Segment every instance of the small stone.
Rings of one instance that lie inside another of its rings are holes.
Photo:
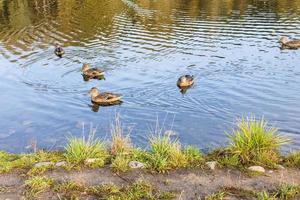
[[[265,169],[263,167],[259,166],[252,166],[248,168],[248,170],[256,172],[265,173]]]
[[[65,166],[66,165],[66,161],[61,161],[59,162],[58,162],[54,165],[57,167]]]
[[[216,166],[217,162],[215,161],[209,161],[211,162],[206,162],[206,165],[212,170],[214,170]]]
[[[285,168],[285,167],[281,165],[277,165],[277,168],[280,170],[284,170]]]
[[[40,167],[53,165],[53,163],[51,162],[40,162],[38,163],[37,163],[33,166],[37,167]]]
[[[129,167],[133,169],[143,168],[146,166],[142,163],[137,161],[130,161],[129,163]]]
[[[86,164],[94,163],[98,160],[100,159],[98,158],[87,158],[85,161]]]

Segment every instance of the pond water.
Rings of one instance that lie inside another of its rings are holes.
[[[300,148],[300,50],[280,50],[278,40],[283,34],[300,40],[300,0],[129,0],[0,0],[0,117],[0,149],[12,152],[21,152],[28,151],[27,146],[35,140],[39,148],[52,149],[59,148],[65,144],[67,136],[73,135],[80,136],[83,132],[82,128],[84,123],[86,133],[90,126],[97,127],[97,137],[108,137],[110,125],[114,120],[116,114],[119,113],[124,126],[130,130],[133,142],[141,147],[147,145],[147,137],[158,120],[165,130],[173,129],[184,144],[192,144],[204,149],[225,144],[226,138],[223,132],[231,130],[237,117],[253,115],[259,117],[263,116],[273,125],[278,126],[280,132],[295,140],[288,148]],[[123,93],[123,105],[96,108],[91,106],[90,98],[86,94],[89,89],[95,86],[101,90]],[[102,67],[106,72],[105,80],[92,80],[85,83],[80,73],[81,63],[89,63],[93,66]],[[177,77],[184,74],[191,74],[195,76],[195,85],[182,96],[176,85]],[[61,43],[67,53],[61,60],[53,54],[55,42]]]

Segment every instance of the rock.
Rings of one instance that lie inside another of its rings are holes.
[[[248,168],[248,170],[256,172],[265,173],[265,169],[263,167],[259,166],[252,166]]]
[[[51,162],[39,162],[35,164],[34,167],[40,167],[53,165],[53,163]]]
[[[130,168],[135,169],[139,168],[143,168],[146,166],[142,163],[137,161],[130,161],[128,165],[129,165]]]
[[[285,167],[281,165],[277,165],[276,167],[280,170],[284,170],[285,168]]]
[[[99,160],[101,159],[97,158],[87,158],[85,161],[86,164],[89,164],[94,163]]]
[[[217,162],[215,161],[209,161],[211,162],[206,162],[206,165],[212,170],[214,170],[216,166]]]
[[[61,161],[59,162],[58,162],[54,165],[57,167],[65,166],[66,165],[66,161]]]

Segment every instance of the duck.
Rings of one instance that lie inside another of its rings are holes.
[[[95,87],[93,87],[89,90],[88,94],[92,97],[91,98],[92,103],[95,103],[101,105],[110,105],[119,104],[121,103],[121,99],[122,95],[120,94],[113,93],[109,92],[104,92],[100,93],[99,90]]]
[[[104,74],[104,71],[98,68],[90,68],[90,66],[89,65],[85,63],[85,65],[84,63],[81,69],[82,75],[85,77],[83,78],[90,79],[102,79]]]
[[[185,87],[189,87],[193,85],[194,83],[194,77],[191,75],[184,75],[180,77],[179,78],[177,81],[177,86],[180,88]]]
[[[288,41],[288,37],[284,36],[280,38],[279,41],[282,45],[282,47],[286,47],[292,49],[296,49],[300,48],[300,40],[292,40]]]
[[[55,55],[56,55],[61,58],[62,58],[62,57],[64,54],[65,53],[63,49],[59,44],[55,44],[55,50],[54,51]]]

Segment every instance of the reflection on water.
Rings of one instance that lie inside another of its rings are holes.
[[[290,147],[299,148],[300,128],[300,78],[299,57],[300,51],[282,50],[277,42],[280,36],[287,35],[293,38],[300,38],[300,0],[229,0],[225,1],[213,0],[167,0],[163,1],[141,0],[83,0],[1,0],[0,5],[0,87],[1,94],[0,103],[0,149],[16,152],[24,151],[30,141],[37,140],[38,146],[48,148],[60,147],[65,141],[65,137],[70,134],[81,135],[81,129],[79,125],[92,123],[98,127],[97,135],[105,137],[116,113],[119,112],[125,125],[133,127],[132,139],[141,146],[145,145],[149,127],[154,125],[158,117],[166,129],[174,129],[183,143],[196,145],[202,148],[224,144],[224,130],[229,131],[236,117],[253,113],[259,116],[264,115],[271,123],[281,127],[280,131],[296,140]],[[97,107],[91,104],[87,91],[92,87],[97,87],[102,91],[110,91],[124,94],[124,104],[112,107]],[[106,72],[106,80],[94,80],[84,81],[80,71],[83,62],[103,68]],[[176,86],[177,77],[184,74],[191,74],[195,76],[195,84],[183,96]],[[55,42],[61,44],[67,54],[61,59],[53,54]]]

